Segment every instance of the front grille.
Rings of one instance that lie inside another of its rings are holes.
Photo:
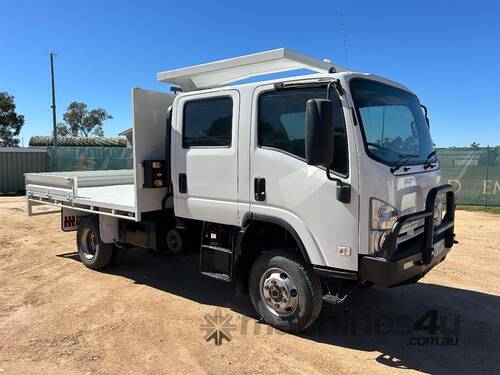
[[[404,226],[403,227],[401,231],[398,235],[398,239],[397,244],[401,243],[413,238],[423,233],[424,227],[424,220],[422,219],[414,222],[412,222]],[[434,219],[434,226],[437,226],[439,224],[438,219],[436,216]]]
[[[422,234],[424,230],[424,226],[422,225],[420,226],[413,229],[414,230],[404,232],[399,234],[397,242],[398,244],[402,243]]]

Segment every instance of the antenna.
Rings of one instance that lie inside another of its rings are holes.
[[[344,51],[345,60],[346,70],[349,71],[348,57],[347,44],[347,39],[346,35],[344,18],[343,13],[340,13],[341,29],[343,41],[343,45]]]

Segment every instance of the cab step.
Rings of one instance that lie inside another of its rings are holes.
[[[231,281],[231,279],[229,275],[220,273],[202,272],[200,273],[203,275],[220,281],[229,282]]]
[[[233,250],[235,241],[235,233],[237,233],[237,228],[233,226],[207,222],[203,222],[202,235],[200,254],[200,273],[206,276],[222,281],[228,282],[232,281]]]

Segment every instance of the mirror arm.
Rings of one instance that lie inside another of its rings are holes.
[[[336,79],[330,82],[327,87],[327,100],[331,100],[331,98],[330,94],[331,90],[330,90],[332,86],[335,87],[336,90],[339,96],[343,96],[345,94],[345,90],[343,88],[340,82],[340,80]]]
[[[350,203],[351,199],[351,186],[350,184],[343,181],[339,178],[335,177],[331,175],[330,167],[327,164],[326,169],[326,174],[328,179],[336,182],[336,196],[337,200],[343,203]]]
[[[351,185],[343,181],[339,178],[332,176],[329,165],[329,163],[326,167],[326,175],[329,181],[336,181],[336,196],[337,200],[343,203],[350,203],[351,199]],[[336,90],[339,96],[344,96],[345,92],[339,80],[335,79],[330,82],[327,87],[327,100],[331,100],[331,89],[333,86]]]
[[[422,104],[420,104],[421,108],[425,111],[424,112],[425,119],[429,128],[430,128],[430,121],[428,117],[428,111],[426,106]]]

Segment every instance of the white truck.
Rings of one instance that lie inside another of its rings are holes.
[[[287,49],[278,49],[160,73],[156,79],[173,85],[171,94],[132,88],[134,170],[25,174],[28,215],[36,214],[35,205],[48,204],[61,208],[61,226],[64,231],[76,230],[78,252],[82,262],[91,269],[105,268],[123,249],[137,247],[179,253],[192,249],[199,251],[201,274],[232,284],[238,291],[247,291],[258,314],[269,324],[285,331],[298,332],[310,326],[319,315],[323,302],[341,303],[360,286],[392,287],[415,282],[446,257],[454,242],[454,192],[450,185],[441,183],[440,168],[432,143],[426,109],[412,92],[403,85],[375,75],[349,71],[326,60],[315,59]],[[307,68],[312,74],[250,83],[229,85],[250,77]]]

